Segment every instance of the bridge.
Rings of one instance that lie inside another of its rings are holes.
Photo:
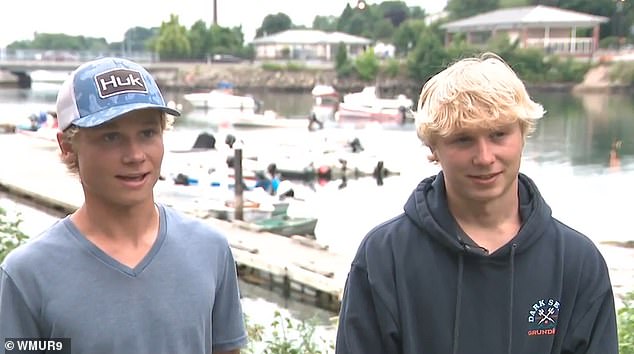
[[[44,53],[38,52],[31,50],[23,50],[9,51],[5,49],[0,49],[0,71],[10,72],[18,78],[18,86],[25,88],[29,88],[32,82],[31,73],[40,70],[50,71],[59,73],[70,72],[86,61],[100,57],[111,56],[124,57],[142,64],[149,72],[156,76],[161,78],[172,79],[178,78],[179,72],[184,71],[189,72],[197,66],[205,64],[201,62],[175,62],[159,61],[157,55],[150,53],[104,53],[82,52],[59,52],[48,51]]]

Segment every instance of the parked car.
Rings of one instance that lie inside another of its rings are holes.
[[[244,61],[244,59],[230,54],[214,54],[212,57],[212,62],[233,63],[238,63]]]

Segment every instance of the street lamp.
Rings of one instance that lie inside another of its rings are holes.
[[[364,10],[365,9],[367,5],[365,1],[363,0],[358,0],[357,3],[356,7],[360,10]]]

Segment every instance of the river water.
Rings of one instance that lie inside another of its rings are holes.
[[[545,106],[548,115],[538,123],[536,132],[528,139],[521,170],[534,179],[557,218],[589,236],[601,249],[609,265],[613,284],[618,295],[634,289],[634,270],[631,260],[634,250],[612,246],[609,242],[624,242],[634,240],[634,232],[631,223],[634,209],[631,205],[634,197],[634,100],[628,95],[594,95],[574,96],[568,93],[534,92],[533,97]],[[399,170],[402,174],[385,178],[380,184],[372,178],[305,185],[314,195],[312,209],[319,220],[316,232],[318,241],[333,250],[352,257],[361,239],[371,227],[399,213],[408,195],[421,179],[438,171],[438,167],[427,162],[427,150],[418,141],[412,126],[385,128],[370,126],[363,129],[356,127],[330,128],[312,133],[305,129],[252,129],[238,130],[207,122],[185,105],[184,116],[175,122],[173,145],[188,145],[199,132],[206,131],[221,136],[230,133],[245,141],[256,142],[261,152],[284,143],[302,144],[306,147],[334,138],[343,141],[358,138],[366,149],[383,156],[388,169]],[[297,319],[316,318],[327,338],[334,339],[334,328],[328,324],[334,314],[290,301],[268,291],[242,283],[245,311],[260,323],[269,324],[274,310],[279,310]],[[0,89],[0,116],[24,117],[33,112],[54,105],[55,92],[11,89]],[[312,100],[309,94],[251,92],[264,102],[264,108],[274,110],[286,116],[307,117]],[[35,235],[57,218],[0,195],[0,205],[23,213],[25,231]],[[181,94],[167,92],[166,99],[184,104]],[[614,141],[620,141],[617,151],[610,151]]]

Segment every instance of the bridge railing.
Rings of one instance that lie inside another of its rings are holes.
[[[0,61],[71,61],[75,62],[82,61],[88,61],[96,58],[108,56],[114,56],[127,58],[137,62],[145,63],[158,62],[160,58],[158,54],[153,52],[117,51],[80,51],[58,50],[15,49],[0,48]]]

